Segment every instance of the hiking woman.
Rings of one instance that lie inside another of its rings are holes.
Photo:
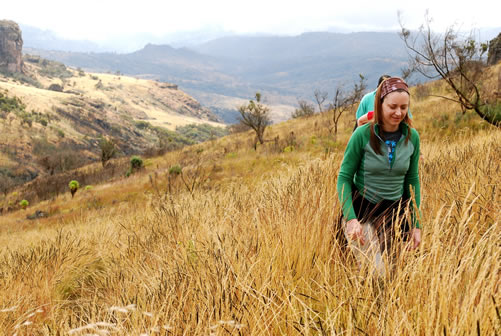
[[[360,102],[356,112],[356,123],[354,129],[367,123],[372,119],[375,106],[375,96],[377,91],[377,87],[375,90],[368,93],[363,96]],[[386,75],[382,75],[378,81],[378,88],[382,82],[392,76]]]
[[[384,273],[384,265],[381,260],[381,251],[388,249],[397,231],[402,232],[407,236],[411,248],[417,248],[421,241],[421,232],[418,216],[420,201],[420,185],[418,173],[418,167],[420,144],[418,132],[412,127],[408,112],[410,97],[407,84],[400,78],[393,77],[383,81],[376,90],[374,118],[368,123],[357,128],[352,135],[347,145],[338,178],[337,189],[343,212],[343,229],[351,247],[360,262],[364,259],[370,261],[379,273]],[[406,216],[406,209],[410,209],[411,216]]]

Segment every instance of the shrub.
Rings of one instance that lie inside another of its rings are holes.
[[[68,70],[66,66],[62,63],[55,61],[51,61],[46,59],[42,59],[39,63],[41,65],[40,74],[47,77],[55,77],[63,79],[72,77],[72,72]]]
[[[182,170],[182,169],[179,165],[175,165],[169,168],[169,174],[172,175],[176,176],[181,174]]]
[[[96,85],[95,83],[95,88],[98,89],[103,89],[104,87],[104,86],[101,80],[99,79],[98,83]]]
[[[32,128],[33,120],[30,114],[26,112],[23,112],[17,115],[21,118],[21,125],[27,124],[30,128],[31,126]]]
[[[135,172],[139,170],[143,167],[143,161],[140,157],[136,156],[132,156],[130,162],[130,167],[128,171],[126,173],[126,177],[128,177]]]
[[[75,180],[73,180],[69,182],[69,186],[72,197],[73,199],[74,195],[80,187],[79,182]]]
[[[2,74],[13,79],[18,82],[23,83],[30,85],[34,87],[41,88],[42,86],[40,82],[26,74],[19,72],[12,73],[7,71],[0,71],[0,74]]]
[[[490,104],[486,105],[482,108],[482,112],[486,115],[491,119],[493,120],[494,124],[501,123],[501,103],[496,103],[498,104]]]
[[[229,130],[227,128],[217,127],[212,126],[208,124],[188,124],[190,125],[180,126],[176,127],[176,132],[196,143],[202,142],[225,136],[229,134]]]
[[[133,156],[130,161],[131,167],[134,170],[138,170],[142,168],[143,166],[143,161],[140,157],[136,156]]]
[[[145,121],[136,121],[135,124],[135,126],[139,129],[143,130],[146,129],[150,129],[152,126],[149,122]]]
[[[5,92],[5,94],[0,92],[0,110],[5,112],[18,111],[24,111],[26,106],[19,98],[15,97],[8,97]]]
[[[310,103],[304,100],[298,100],[298,102],[299,108],[295,109],[295,111],[291,114],[292,118],[297,118],[314,115],[315,111],[315,107]]]
[[[48,88],[48,90],[59,92],[62,92],[63,90],[63,89],[62,85],[61,85],[57,83],[55,83],[51,84]]]
[[[27,200],[23,199],[23,200],[19,202],[19,204],[22,209],[26,209],[28,207],[29,203]]]

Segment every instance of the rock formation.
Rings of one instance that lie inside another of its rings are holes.
[[[494,65],[498,63],[501,59],[501,32],[498,36],[489,42],[488,60],[487,61],[488,65]]]
[[[23,69],[22,52],[23,43],[21,31],[17,23],[7,20],[0,20],[0,71],[5,71],[13,73],[22,72]]]

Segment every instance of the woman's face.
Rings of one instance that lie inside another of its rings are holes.
[[[395,91],[386,95],[382,103],[383,130],[388,131],[396,131],[398,128],[400,123],[405,117],[407,115],[409,103],[410,98],[408,93],[399,91]]]

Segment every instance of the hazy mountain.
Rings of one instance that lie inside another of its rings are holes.
[[[161,40],[154,41],[150,41],[150,43],[161,44],[168,44],[172,46],[177,48],[194,46],[219,38],[226,36],[231,36],[236,34],[226,30],[220,27],[216,26],[207,26],[198,30],[190,31],[178,31],[170,33],[165,34],[161,36]]]
[[[350,80],[357,77],[360,72],[372,80],[383,72],[398,74],[402,65],[408,58],[402,42],[396,33],[357,33],[345,34],[321,32],[317,33],[305,33],[298,36],[288,37],[271,36],[267,37],[230,37],[218,39],[193,48],[200,53],[227,60],[227,72],[246,79],[252,83],[273,85],[283,90],[298,94],[308,87],[317,83],[325,88],[340,81]]]
[[[262,92],[270,104],[289,106],[289,113],[294,107],[297,97],[312,98],[314,89],[320,89],[332,93],[337,85],[343,84],[348,88],[361,73],[367,78],[369,87],[374,87],[378,77],[384,73],[398,75],[407,62],[407,55],[403,44],[396,33],[357,33],[345,34],[325,33],[305,33],[298,36],[233,36],[216,39],[191,48],[176,48],[166,45],[147,45],[142,49],[129,54],[56,52],[40,50],[28,50],[47,58],[57,60],[69,65],[90,70],[116,72],[175,83],[207,106],[220,111],[224,110],[225,120],[230,122],[232,114],[227,111],[231,107],[228,103],[236,98],[246,100],[252,97],[256,91]],[[280,120],[287,117],[285,112],[274,120]]]
[[[108,50],[94,42],[81,40],[71,40],[62,38],[53,32],[48,30],[44,30],[27,25],[19,24],[22,31],[24,46],[30,48],[76,52],[102,52]]]
[[[28,48],[75,52],[101,52],[130,53],[141,49],[148,44],[168,44],[174,47],[179,48],[197,45],[220,37],[233,35],[234,33],[221,29],[223,28],[208,26],[196,31],[184,31],[162,34],[157,34],[140,32],[132,34],[117,35],[98,42],[63,38],[53,31],[42,29],[28,25],[19,24],[23,33],[24,45]]]
[[[384,50],[388,53],[398,52],[401,56],[405,51],[397,34],[393,33],[375,33],[367,32],[346,34],[322,32],[312,32],[294,36],[241,37],[237,36],[216,39],[192,48],[201,53],[213,56],[245,60],[265,60],[300,59],[323,56],[342,57],[350,57],[355,56],[364,57],[371,56]]]

